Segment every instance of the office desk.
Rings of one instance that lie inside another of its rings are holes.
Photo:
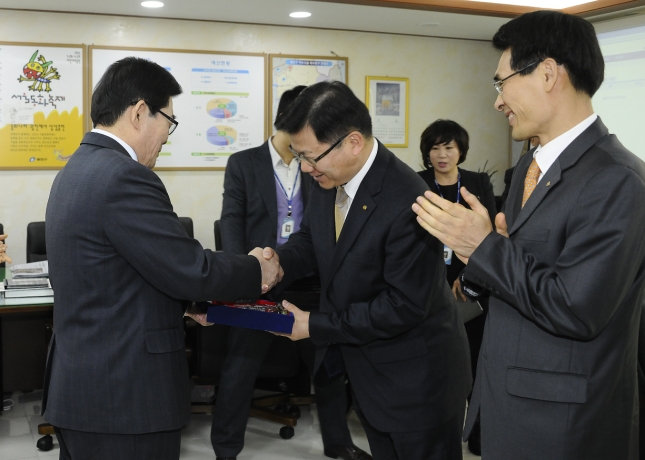
[[[29,305],[11,306],[0,306],[0,394],[4,394],[5,372],[8,371],[10,390],[32,390],[42,388],[42,384],[48,343],[51,332],[53,313],[53,303],[39,304],[38,298],[34,298],[34,302]],[[0,268],[0,281],[5,279],[5,268]]]

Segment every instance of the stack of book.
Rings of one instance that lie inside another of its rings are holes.
[[[0,284],[0,305],[10,306],[11,305],[24,305],[53,303],[54,292],[49,281],[48,265],[45,260],[44,262],[16,265],[10,268],[10,274],[6,273],[7,277]]]

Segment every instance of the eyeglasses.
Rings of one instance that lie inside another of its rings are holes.
[[[341,144],[343,140],[349,136],[353,131],[351,131],[343,136],[328,149],[316,158],[314,159],[307,158],[303,153],[298,152],[293,149],[291,145],[288,146],[289,149],[296,159],[296,160],[300,162],[304,161],[313,167],[316,167],[317,162],[318,162],[327,155],[334,149]]]
[[[175,115],[171,116],[169,116],[161,110],[157,111],[166,118],[171,124],[169,128],[169,135],[171,135],[176,129],[178,125],[178,121],[175,119]]]
[[[542,60],[538,60],[517,71],[502,79],[494,82],[493,85],[497,91],[499,95],[503,95],[503,83],[510,78],[524,71],[533,66],[542,62]]]
[[[169,127],[169,134],[167,135],[171,135],[176,129],[178,125],[178,122],[174,114],[172,117],[168,115],[161,110],[158,110],[159,113],[168,120],[171,124]],[[136,105],[139,101],[139,100],[130,103],[130,106]],[[143,102],[150,108],[151,108],[150,104],[148,104],[144,99]]]

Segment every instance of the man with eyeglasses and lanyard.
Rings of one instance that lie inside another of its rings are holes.
[[[306,88],[277,122],[275,127],[290,134],[291,152],[300,160],[302,170],[315,180],[299,231],[277,250],[286,273],[283,283],[317,269],[321,279],[320,312],[305,312],[288,302],[283,303],[295,316],[291,340],[310,338],[317,347],[314,380],[318,385],[329,384],[346,372],[352,387],[356,411],[365,429],[374,460],[462,459],[461,437],[466,397],[471,387],[470,366],[465,331],[445,277],[443,245],[420,228],[409,205],[426,188],[423,180],[372,136],[371,119],[366,106],[341,82],[321,82]]]
[[[298,231],[313,181],[309,175],[302,172],[300,165],[288,148],[290,138],[286,132],[278,130],[264,145],[233,154],[228,160],[224,182],[223,206],[220,221],[222,251],[232,254],[245,254],[254,247],[278,247],[287,242],[290,236]],[[267,331],[231,327],[228,340],[228,353],[222,369],[212,421],[211,440],[217,459],[234,460],[243,449],[245,431],[256,378],[274,336]],[[344,379],[339,379],[332,385],[315,388],[317,408],[325,456],[347,460],[370,460],[371,456],[353,444],[347,423],[347,395]],[[306,299],[312,309],[317,308],[320,283],[317,276],[311,276],[296,282],[300,297]],[[276,119],[280,121],[289,106],[306,86],[298,86],[283,93],[279,102]],[[298,343],[298,350],[309,369],[313,366],[315,348],[309,339]],[[215,332],[208,330],[204,334]]]
[[[46,420],[55,426],[62,460],[81,459],[178,460],[182,428],[190,418],[190,383],[184,345],[183,318],[187,302],[180,299],[256,300],[277,282],[281,275],[277,260],[256,247],[249,255],[228,255],[206,250],[186,233],[173,210],[163,183],[151,169],[169,134],[179,125],[173,114],[172,98],[182,93],[180,85],[168,71],[153,62],[132,57],[112,63],[97,85],[92,96],[91,116],[95,129],[85,135],[80,146],[54,180],[46,210],[46,235],[51,284],[55,291],[54,326],[47,363],[42,410]],[[190,314],[203,325],[204,315]]]
[[[481,418],[481,450],[483,459],[508,460],[595,460],[639,458],[638,431],[637,356],[645,283],[645,165],[613,136],[593,111],[592,97],[604,79],[604,61],[593,26],[580,17],[553,11],[541,11],[522,15],[502,26],[493,38],[493,46],[502,52],[495,77],[495,108],[507,117],[514,140],[525,140],[537,135],[540,144],[522,157],[515,168],[506,204],[496,219],[497,232],[493,232],[484,207],[464,188],[462,194],[473,210],[458,207],[429,192],[414,205],[424,228],[451,247],[467,264],[461,276],[467,295],[489,290],[491,298],[471,404],[464,431],[466,439],[478,414]]]

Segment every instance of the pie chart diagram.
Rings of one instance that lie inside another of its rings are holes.
[[[218,98],[219,99],[214,99],[208,102],[207,107],[207,112],[213,117],[219,119],[225,119],[230,118],[236,115],[237,111],[237,103],[228,99]]]
[[[237,139],[237,134],[236,130],[231,127],[227,126],[215,126],[209,129],[208,128],[206,135],[208,142],[216,146],[227,146],[233,144]]]

